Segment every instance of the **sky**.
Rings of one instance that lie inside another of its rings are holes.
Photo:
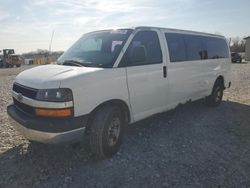
[[[100,29],[106,29],[141,26],[152,26],[181,29],[221,34],[227,37],[238,37],[250,36],[250,0],[160,0],[0,0],[0,49],[9,48],[14,48],[17,53],[22,53],[32,51],[39,49],[48,49],[53,31],[54,35],[52,45],[52,51],[66,50],[79,38],[85,33]]]

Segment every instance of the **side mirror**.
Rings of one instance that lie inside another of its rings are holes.
[[[146,50],[144,46],[138,46],[134,47],[130,57],[129,60],[130,63],[135,62],[137,63],[146,61]]]

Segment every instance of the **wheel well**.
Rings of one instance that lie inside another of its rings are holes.
[[[88,122],[89,125],[91,125],[92,121],[97,110],[102,107],[108,105],[115,105],[119,107],[122,111],[122,112],[125,116],[125,120],[128,124],[130,122],[131,118],[129,109],[127,104],[123,101],[119,99],[114,99],[112,100],[111,100],[104,102],[96,107],[95,109],[91,111],[90,116]]]

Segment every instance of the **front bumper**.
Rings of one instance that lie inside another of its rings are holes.
[[[35,116],[31,116],[25,113],[18,109],[13,105],[7,106],[7,112],[9,116],[9,120],[12,126],[24,136],[29,140],[35,141],[43,143],[50,143],[52,144],[79,141],[82,140],[85,132],[87,121],[88,116],[73,117],[67,118],[44,118]]]

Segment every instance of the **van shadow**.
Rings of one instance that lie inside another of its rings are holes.
[[[144,120],[140,121],[136,123],[128,129],[128,135],[136,135],[141,132],[147,132],[150,134],[156,134],[161,131],[166,131],[173,134],[173,131],[179,131],[184,130],[188,131],[188,130],[196,127],[193,125],[204,126],[211,126],[214,131],[227,131],[234,136],[236,136],[242,141],[246,142],[250,141],[250,105],[240,103],[231,101],[224,101],[217,107],[206,107],[205,102],[203,99],[186,103],[178,106],[174,109],[169,111],[157,114]],[[250,148],[250,142],[249,145]]]
[[[57,187],[66,181],[67,183],[67,174],[79,165],[90,164],[96,161],[96,160],[85,147],[81,146],[84,144],[64,145],[47,145],[36,143],[26,143],[14,147],[1,154],[0,155],[0,178],[0,187]]]
[[[162,139],[164,143],[169,141],[166,137],[171,134],[172,143],[180,135],[196,126],[209,126],[209,128],[214,130],[212,134],[223,131],[226,137],[233,135],[237,137],[240,143],[249,143],[250,131],[249,125],[250,121],[249,115],[250,109],[250,105],[227,101],[223,101],[219,107],[215,108],[208,108],[203,105],[203,100],[199,100],[188,104],[182,105],[173,110],[156,115],[134,124],[128,128],[127,134],[123,145],[120,152],[120,157],[127,153],[134,155],[140,154],[144,148],[139,146],[144,142],[139,141],[146,138],[153,142],[158,138]],[[45,185],[47,183],[50,187],[57,186],[62,182],[68,181],[67,176],[74,170],[80,167],[88,166],[98,161],[90,154],[89,150],[81,145],[61,145],[24,144],[13,147],[0,155],[0,163],[1,167],[0,174],[0,187],[21,187]],[[114,155],[113,160],[121,160]],[[215,122],[214,126],[209,122]],[[220,124],[222,126],[217,126],[216,122]],[[207,131],[205,128],[200,131]]]

